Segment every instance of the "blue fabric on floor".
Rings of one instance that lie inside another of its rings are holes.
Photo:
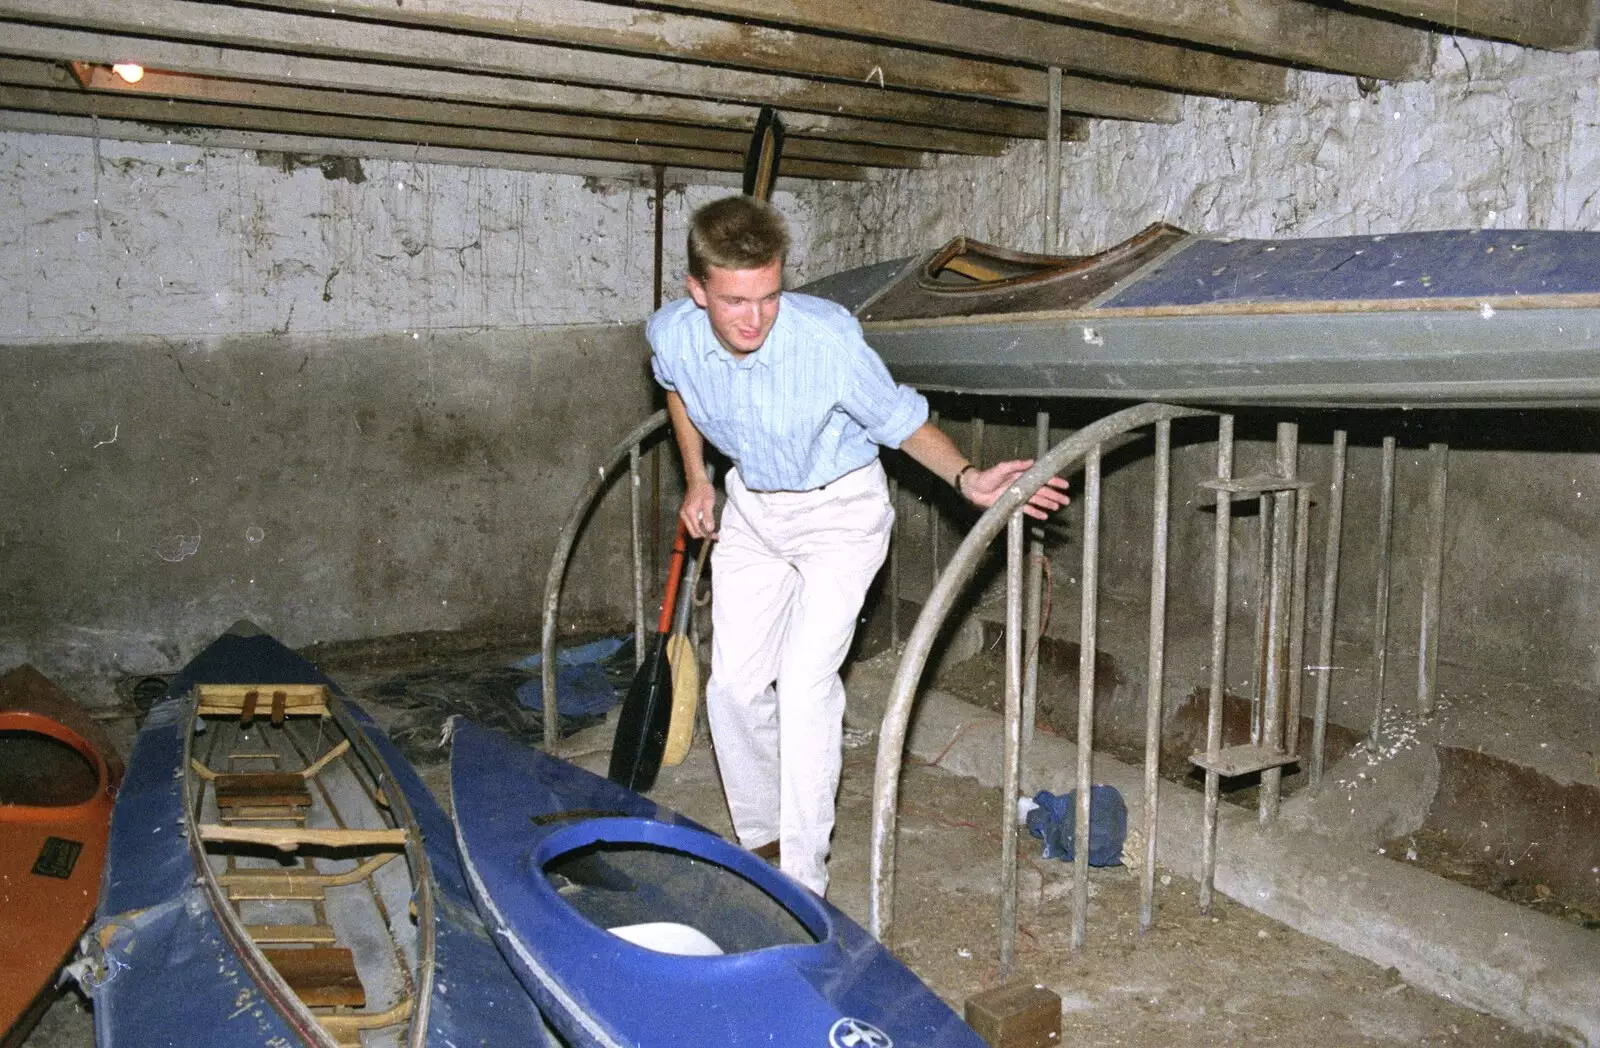
[[[1088,865],[1098,867],[1119,865],[1127,831],[1127,809],[1120,792],[1110,784],[1091,787]],[[1072,861],[1074,857],[1076,790],[1061,797],[1042,790],[1033,798],[1038,807],[1028,813],[1026,821],[1029,832],[1044,842],[1044,857]]]
[[[558,707],[563,715],[581,716],[604,713],[618,702],[618,692],[611,679],[613,668],[608,667],[607,662],[620,651],[629,638],[605,638],[568,649],[558,649],[556,656],[557,667]],[[529,709],[543,711],[543,677],[537,676],[517,686],[516,695],[521,705]],[[537,673],[542,671],[542,654],[532,654],[512,664],[515,668]]]

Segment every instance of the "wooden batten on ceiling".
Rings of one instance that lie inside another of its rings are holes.
[[[1046,137],[1059,108],[1064,140],[1082,140],[1094,119],[1169,123],[1183,118],[1183,95],[1205,95],[1271,104],[1287,100],[1292,67],[1395,81],[1428,76],[1440,29],[1567,51],[1595,46],[1598,0],[1544,0],[1533,6],[1490,0],[1351,0],[1335,5],[1299,0],[813,0],[463,0],[410,4],[369,0],[0,0],[0,94],[1,126],[73,132],[99,119],[135,135],[142,126],[209,128],[227,142],[328,142],[331,150],[370,148],[384,157],[407,144],[430,155],[535,170],[537,157],[562,172],[585,163],[613,178],[652,165],[735,172],[760,106],[781,109],[789,135],[782,168],[786,176],[849,180],[924,165],[930,152],[998,156],[1013,139]],[[150,71],[136,86],[112,78],[106,66],[135,62]],[[88,63],[81,86],[63,81],[60,64]],[[1051,95],[1050,68],[1060,70],[1060,95]]]

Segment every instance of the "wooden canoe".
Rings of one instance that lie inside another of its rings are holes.
[[[472,909],[445,816],[412,769],[368,718],[321,673],[271,637],[242,622],[190,661],[145,720],[114,815],[93,968],[83,979],[93,997],[99,1048],[290,1046],[392,1048],[479,1044],[545,1044],[537,1009],[507,969]]]
[[[104,731],[53,682],[26,664],[0,676],[0,973],[0,1047],[20,1045],[52,998],[57,976],[94,914],[114,797],[124,771],[122,762]]]

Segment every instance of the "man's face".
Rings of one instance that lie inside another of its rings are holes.
[[[739,358],[757,351],[764,343],[778,315],[782,275],[782,259],[777,259],[762,268],[731,270],[710,266],[704,282],[691,275],[687,280],[688,291],[696,304],[707,311],[713,331],[724,348]]]

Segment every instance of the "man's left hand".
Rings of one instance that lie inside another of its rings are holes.
[[[971,470],[962,477],[960,485],[961,493],[967,500],[982,508],[989,508],[1034,464],[1034,459],[1004,461],[983,470]],[[1052,477],[1046,484],[1036,491],[1022,508],[1026,515],[1041,520],[1069,503],[1067,481],[1060,477]]]

